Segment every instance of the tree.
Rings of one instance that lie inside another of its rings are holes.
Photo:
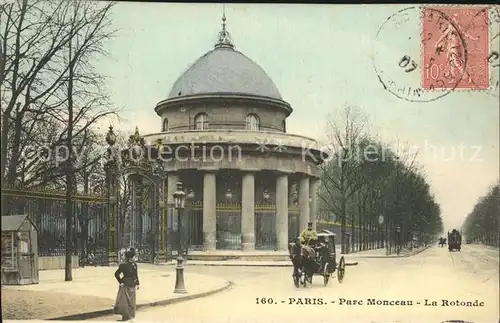
[[[3,186],[64,186],[66,193],[66,261],[65,280],[72,280],[71,270],[72,250],[73,204],[72,197],[76,191],[76,174],[79,170],[75,164],[74,140],[84,136],[101,118],[115,113],[109,106],[102,82],[104,78],[95,72],[93,63],[96,56],[108,54],[103,50],[105,41],[115,33],[109,29],[112,3],[101,3],[86,1],[65,1],[19,0],[1,7],[0,19],[2,32],[1,43],[3,56],[1,74],[2,129],[1,172]],[[35,158],[27,158],[24,151],[31,145],[38,148],[45,147],[48,158],[41,162],[40,154],[35,154]]]
[[[327,144],[331,152],[330,160],[325,162],[321,167],[321,177],[322,187],[319,196],[323,203],[335,214],[341,219],[341,248],[343,254],[346,248],[345,241],[346,228],[347,222],[348,200],[363,184],[363,178],[359,176],[359,168],[360,170],[358,143],[364,133],[365,119],[359,112],[360,109],[347,105],[343,109],[340,118],[329,117],[327,123]]]
[[[497,184],[490,188],[486,195],[480,198],[474,207],[472,211],[466,218],[462,227],[464,234],[468,242],[479,242],[491,246],[500,247],[499,227],[500,219],[500,210],[499,206],[500,192],[500,184]]]
[[[2,53],[5,57],[5,67],[1,73],[2,130],[1,173],[3,185],[28,187],[52,185],[65,177],[61,163],[67,159],[68,111],[69,98],[67,94],[69,78],[73,83],[72,99],[73,107],[73,137],[78,138],[85,130],[93,127],[96,121],[113,113],[103,86],[104,77],[95,72],[93,64],[95,58],[106,54],[104,44],[115,32],[109,28],[111,4],[105,4],[87,1],[65,1],[19,0],[2,7],[0,15]],[[47,158],[38,158],[42,147]],[[68,50],[70,43],[73,49],[70,58]]]
[[[351,226],[353,244],[356,237],[360,249],[370,248],[386,244],[390,253],[392,245],[396,244],[400,247],[407,246],[417,232],[431,237],[442,231],[442,222],[439,206],[430,192],[429,187],[416,161],[416,156],[406,145],[393,151],[385,143],[370,136],[364,128],[364,118],[346,106],[340,127],[338,120],[329,121],[329,143],[332,148],[331,160],[322,165],[321,180],[322,186],[319,194],[322,212],[336,214],[341,220],[342,252],[345,252],[345,235],[347,224]],[[379,218],[383,219],[383,226],[379,222]]]

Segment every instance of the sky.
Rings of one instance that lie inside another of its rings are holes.
[[[419,85],[422,76],[420,70],[404,74],[397,65],[397,60],[405,55],[420,64],[422,60],[421,23],[415,9],[404,10],[385,23],[387,19],[409,5],[345,5],[229,4],[225,6],[227,29],[231,34],[235,48],[260,65],[276,84],[284,100],[291,104],[294,111],[287,120],[287,132],[321,140],[325,138],[327,116],[338,114],[346,104],[357,107],[368,119],[370,132],[395,145],[403,143],[418,153],[417,158],[431,186],[431,190],[441,207],[445,230],[459,227],[477,202],[499,178],[499,101],[498,92],[454,90],[447,94],[431,92],[424,96],[428,102],[413,102],[397,97],[383,87],[378,76],[384,81],[391,79],[398,84]],[[118,30],[115,38],[106,44],[111,57],[101,58],[97,63],[98,70],[109,78],[107,85],[113,104],[122,111],[120,124],[114,126],[130,132],[137,126],[142,134],[160,132],[161,121],[154,111],[155,104],[167,97],[174,82],[196,59],[212,49],[221,26],[222,4],[176,4],[127,2],[117,4],[112,13],[113,27]],[[492,35],[499,31],[498,24],[490,24]],[[491,48],[498,48],[498,36]],[[498,75],[498,67],[491,74]]]

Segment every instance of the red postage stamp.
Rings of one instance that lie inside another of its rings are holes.
[[[422,85],[424,89],[433,90],[467,89],[472,90],[486,90],[489,86],[489,75],[488,60],[490,36],[489,8],[484,6],[475,7],[424,7],[423,11],[422,34]]]

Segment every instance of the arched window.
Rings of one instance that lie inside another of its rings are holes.
[[[283,133],[284,132],[286,132],[286,123],[284,119],[282,122]]]
[[[168,119],[166,118],[164,119],[163,120],[162,127],[162,131],[164,132],[168,131]]]
[[[208,115],[205,113],[199,113],[195,118],[195,129],[198,130],[204,130],[208,129]]]
[[[257,115],[253,114],[249,114],[246,118],[246,130],[248,130],[255,131],[260,129],[260,123],[259,118]]]

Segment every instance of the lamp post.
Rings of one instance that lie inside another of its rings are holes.
[[[401,250],[399,249],[401,249],[400,232],[400,226],[398,225],[396,225],[396,243],[397,253],[399,254]]]
[[[178,232],[179,240],[177,261],[176,272],[176,279],[174,293],[187,293],[186,289],[185,289],[183,272],[184,270],[183,263],[182,250],[181,241],[182,243],[181,234],[181,217],[184,210],[185,204],[185,193],[183,189],[183,183],[178,181],[177,186],[177,190],[173,194],[174,202],[174,206],[177,211],[178,223]]]

